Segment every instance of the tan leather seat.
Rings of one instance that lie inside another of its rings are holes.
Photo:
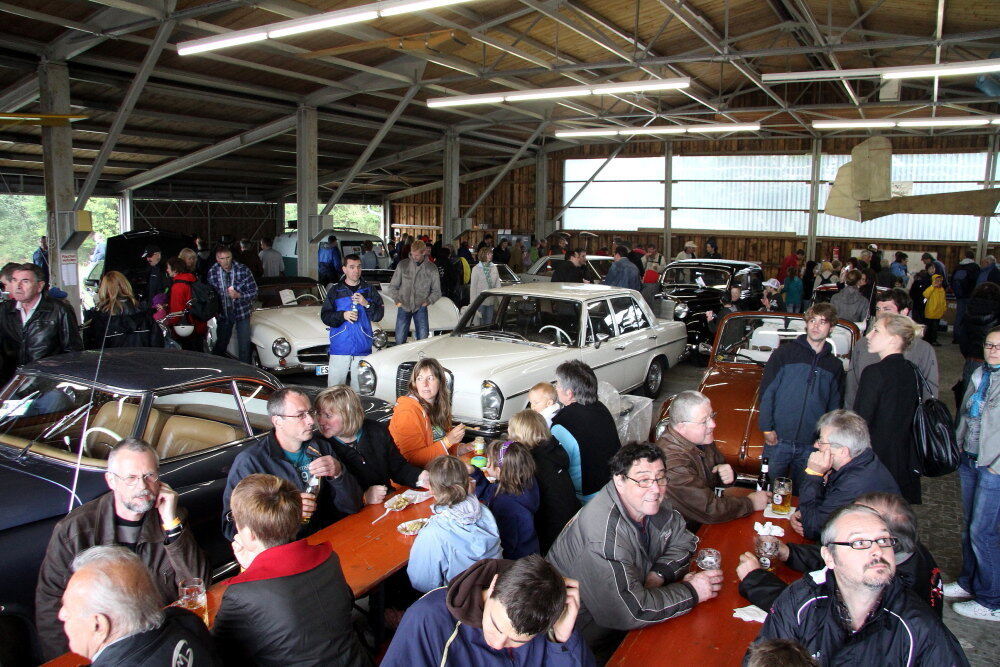
[[[178,415],[168,417],[163,427],[156,445],[161,460],[199,451],[237,440],[239,433],[236,428],[229,425],[203,419]]]
[[[86,450],[92,457],[105,459],[118,440],[127,437],[131,434],[139,413],[139,406],[133,403],[110,401],[102,405],[88,427],[89,431],[86,443]],[[166,420],[166,416],[154,407],[150,412],[141,438],[151,444],[156,442]]]

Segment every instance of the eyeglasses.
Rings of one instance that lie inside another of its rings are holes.
[[[159,480],[159,474],[156,472],[147,473],[141,476],[132,475],[122,476],[110,471],[111,476],[112,475],[121,481],[127,486],[135,486],[141,482],[144,486],[147,482],[155,483]]]
[[[840,447],[844,446],[839,443],[828,441],[816,440],[815,443],[817,445],[826,445],[832,447]]]
[[[316,410],[308,410],[292,415],[275,415],[275,416],[288,419],[303,420],[307,417],[311,417],[315,418],[316,414]]]
[[[683,420],[679,423],[689,423],[696,424],[704,426],[710,421],[714,421],[717,415],[717,411],[713,411],[706,419],[697,421],[687,420]]]
[[[989,350],[1000,350],[1000,343],[993,343],[985,342],[984,345],[984,349]]]
[[[639,487],[644,489],[646,488],[650,488],[654,482],[659,486],[667,486],[667,478],[665,475],[654,478],[645,478],[641,480],[637,480],[626,475],[625,476],[626,478],[634,482]]]
[[[868,550],[874,543],[881,547],[895,547],[899,541],[896,537],[884,537],[875,539],[858,539],[847,542],[828,542],[827,546],[835,545],[848,546],[855,550]]]

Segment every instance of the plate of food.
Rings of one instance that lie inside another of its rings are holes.
[[[430,518],[420,518],[400,523],[397,527],[397,530],[402,534],[408,536],[416,535],[428,522]]]
[[[412,500],[404,494],[398,494],[386,501],[383,506],[388,510],[395,511],[399,511],[412,504]]]

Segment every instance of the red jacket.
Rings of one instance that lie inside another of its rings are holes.
[[[185,282],[178,281],[196,282],[198,280],[193,273],[180,273],[173,277],[169,292],[169,312],[177,312],[183,310],[192,297],[191,292],[191,286]],[[207,334],[207,323],[188,315],[189,322],[195,326],[195,335],[204,336]],[[182,323],[179,318],[171,318],[168,324],[172,326]]]

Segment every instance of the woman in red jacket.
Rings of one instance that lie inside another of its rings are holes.
[[[169,313],[178,312],[185,309],[192,297],[191,284],[197,281],[197,277],[189,270],[184,260],[174,256],[167,261],[167,273],[171,280],[169,292]],[[174,326],[181,324],[190,324],[194,326],[194,331],[186,337],[174,336],[175,340],[186,350],[204,352],[208,324],[190,315],[169,318],[167,325]]]

